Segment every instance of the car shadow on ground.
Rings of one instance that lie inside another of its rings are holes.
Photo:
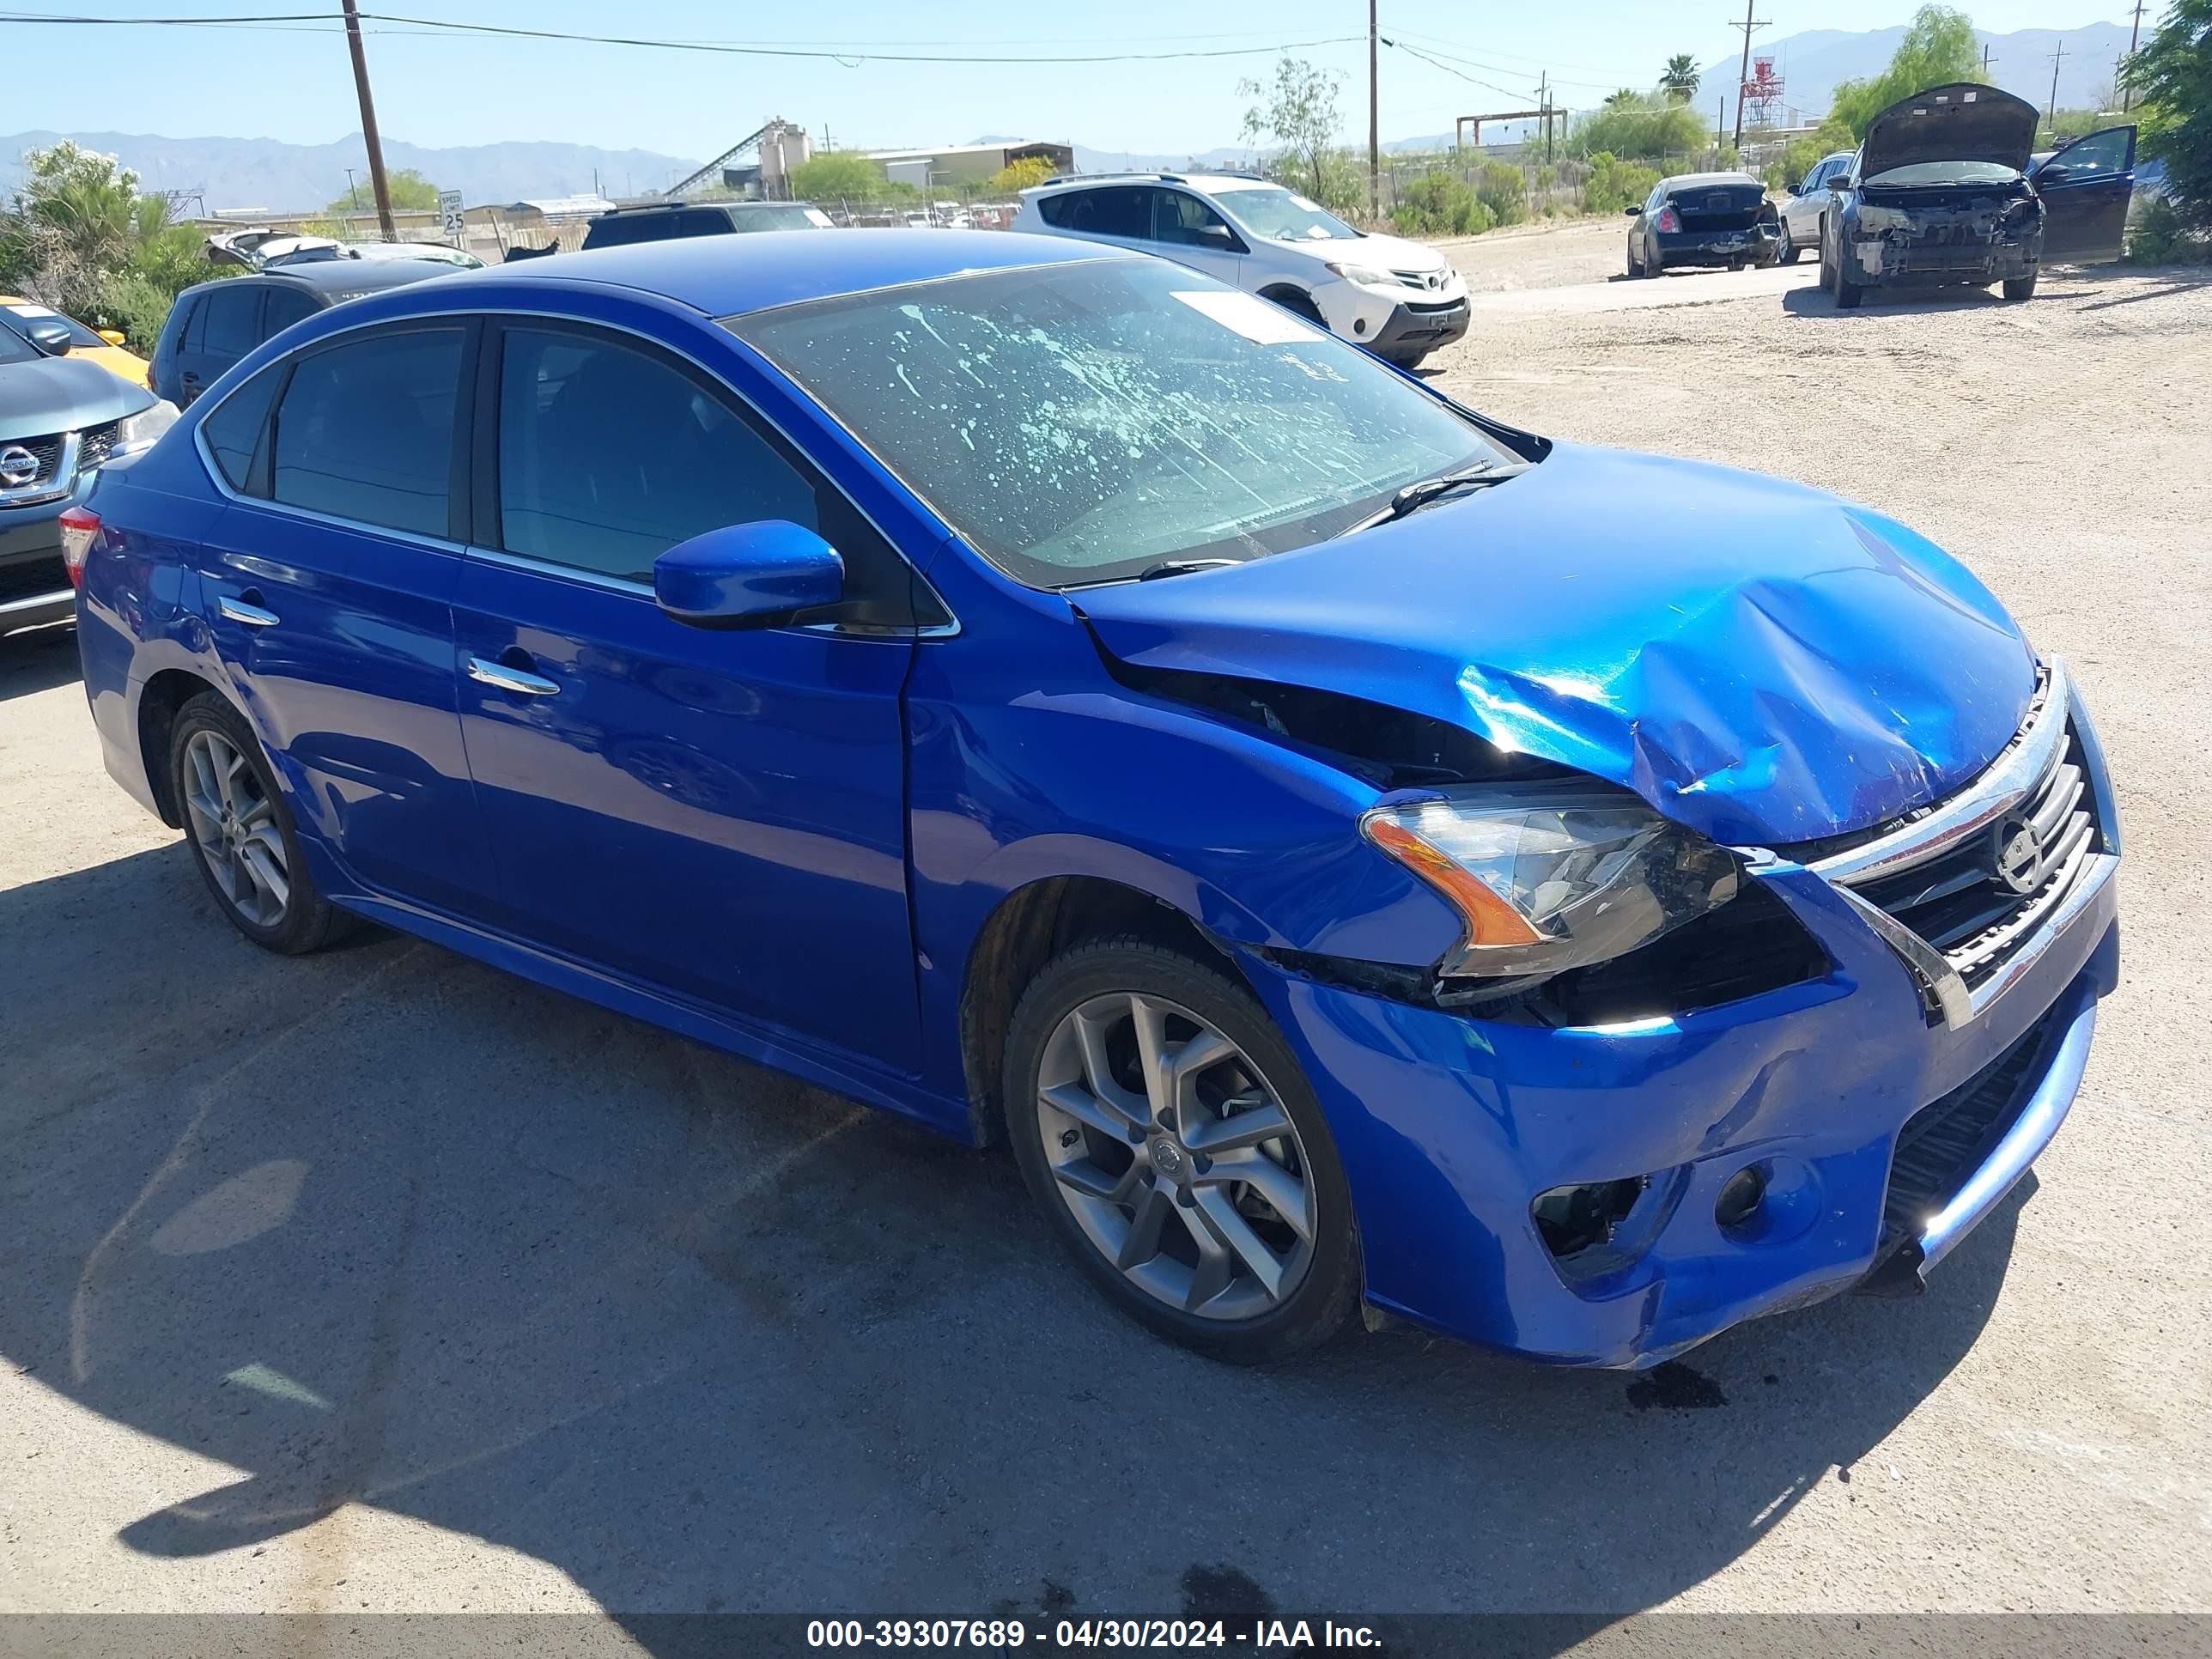
[[[1863,289],[1862,305],[1854,311],[1839,311],[1829,289],[1817,283],[1788,290],[1781,297],[1782,308],[1793,315],[1849,319],[1861,318],[1986,308],[1999,310],[2013,309],[2034,301],[2008,301],[1986,289],[1973,288],[1883,290],[1876,289]]]
[[[119,1540],[144,1556],[179,1560],[258,1547],[356,1504],[413,1516],[554,1565],[653,1648],[663,1613],[754,1609],[909,1613],[1575,1611],[1560,1642],[1692,1588],[1753,1547],[1820,1483],[1843,1480],[1967,1353],[1994,1304],[2012,1248],[2017,1194],[1911,1303],[1845,1298],[1739,1330],[1643,1376],[1541,1370],[1416,1336],[1353,1334],[1321,1355],[1273,1371],[1228,1370],[1152,1340],[1104,1306],[1060,1257],[1005,1156],[976,1152],[412,940],[378,933],[353,950],[287,961],[256,951],[222,924],[177,845],[0,893],[0,980],[15,988],[1,1035],[0,1360],[81,1408],[246,1472],[182,1502],[124,1505]],[[345,1607],[353,1528],[301,1540],[322,1606]]]
[[[0,702],[38,693],[76,679],[82,672],[73,626],[64,623],[0,636]]]

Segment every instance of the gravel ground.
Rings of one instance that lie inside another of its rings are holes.
[[[1450,258],[1474,293],[1486,293],[1542,289],[1605,281],[1625,270],[1626,218],[1606,217],[1560,225],[1516,227],[1474,237],[1434,240],[1433,244]]]
[[[431,948],[386,936],[296,963],[260,954],[222,926],[177,845],[103,777],[66,641],[0,641],[0,1610],[868,1610],[933,1613],[1475,1609],[1630,1611],[2212,1610],[2212,1351],[2200,1287],[2212,1240],[2203,1061],[2190,1041],[2212,967],[2203,733],[2210,730],[2212,287],[2157,273],[2056,280],[2033,303],[1893,303],[1842,316],[1804,289],[1620,313],[1496,307],[1435,364],[1448,387],[1501,416],[1564,437],[1668,450],[1814,479],[1906,519],[1966,558],[2087,684],[2125,803],[2127,962],[2072,1121],[2029,1179],[1911,1304],[1845,1299],[1734,1331],[1656,1378],[1543,1371],[1407,1337],[1364,1337],[1275,1373],[1226,1371],[1152,1342],[1105,1310],[1054,1255],[1009,1167]]]

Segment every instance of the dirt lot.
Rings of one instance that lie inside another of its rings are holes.
[[[1475,237],[1434,240],[1433,245],[1446,253],[1465,277],[1472,292],[1492,293],[1601,282],[1625,270],[1626,216],[1575,222],[1565,225],[1517,227]]]
[[[1275,1603],[1310,1609],[1699,1610],[2212,1609],[2212,1336],[2202,1291],[2212,1247],[2212,1117],[2196,1032],[2212,970],[2206,733],[2212,731],[2212,287],[2170,273],[2053,280],[2036,301],[1885,304],[1838,315],[1813,290],[1730,289],[1726,275],[1670,280],[1667,306],[1621,312],[1574,288],[1489,308],[1436,368],[1468,400],[1559,437],[1654,448],[1813,479],[1907,520],[1967,559],[2087,684],[2124,801],[2127,964],[2072,1120],[2028,1181],[1909,1304],[1848,1299],[1743,1328],[1690,1356],[1691,1384],[1538,1370],[1402,1337],[1362,1337],[1296,1369],[1234,1373],[1158,1345],[1108,1314],[1054,1253],[1005,1159],[975,1155],[427,946],[385,937],[298,963],[262,955],[222,926],[171,838],[104,779],[65,642],[0,643],[0,1609],[820,1609],[1166,1611]]]

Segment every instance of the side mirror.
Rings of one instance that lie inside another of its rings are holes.
[[[720,527],[667,549],[653,563],[655,598],[663,610],[680,621],[709,629],[761,624],[799,611],[834,604],[843,595],[844,569],[842,556],[816,532],[786,520],[768,520]]]
[[[65,355],[71,349],[72,336],[69,325],[57,319],[49,319],[31,322],[25,331],[32,344],[45,355],[56,357]]]
[[[1832,191],[1843,191],[1852,188],[1852,181],[1848,176],[1839,176],[1828,180],[1827,188]]]
[[[100,338],[109,346],[120,348],[125,345],[127,337],[124,332],[111,328],[96,331]]]
[[[1223,225],[1205,225],[1197,228],[1197,238],[1199,244],[1223,251],[1234,251],[1234,238],[1228,228]]]
[[[2070,167],[2065,164],[2047,164],[2032,172],[2030,177],[2037,185],[2063,182],[2070,176]]]
[[[1633,218],[1640,216],[1643,211],[1642,206],[1638,204],[1627,207],[1625,210],[1627,216]]]

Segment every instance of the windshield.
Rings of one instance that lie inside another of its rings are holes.
[[[1506,456],[1470,423],[1360,350],[1258,299],[1162,261],[1111,259],[979,274],[777,308],[725,320],[805,388],[981,551],[1024,582],[1052,588],[1125,578],[1169,558],[1248,559],[1310,544],[1355,525],[1407,483]]]
[[[86,325],[49,307],[22,301],[0,301],[0,318],[27,336],[30,327],[36,324],[59,322],[70,330],[71,349],[101,348],[107,343]]]
[[[2021,177],[2016,170],[2002,164],[1972,161],[1942,161],[1912,164],[1887,169],[1864,180],[1869,185],[1893,185],[1980,184],[2006,185]]]
[[[1357,239],[1363,234],[1306,198],[1279,185],[1222,191],[1210,198],[1231,216],[1262,238],[1287,240]]]

